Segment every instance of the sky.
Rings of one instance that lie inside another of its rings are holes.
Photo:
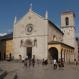
[[[9,33],[13,31],[13,27],[14,17],[16,16],[18,21],[19,19],[20,21],[21,17],[22,17],[28,12],[30,5],[32,2],[33,11],[34,11],[42,16],[46,15],[45,14],[46,9],[48,12],[48,18],[59,27],[60,27],[60,18],[61,20],[60,16],[62,12],[71,10],[72,12],[73,10],[76,16],[75,19],[75,24],[77,35],[78,37],[79,35],[79,0],[0,0],[0,34],[3,33]]]

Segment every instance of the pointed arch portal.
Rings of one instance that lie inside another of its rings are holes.
[[[28,39],[25,41],[26,53],[27,56],[29,60],[30,59],[32,58],[32,41]]]

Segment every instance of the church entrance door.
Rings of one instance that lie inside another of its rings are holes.
[[[27,47],[27,53],[28,59],[31,59],[32,57],[32,47]]]

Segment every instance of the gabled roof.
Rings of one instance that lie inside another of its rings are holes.
[[[13,32],[8,34],[4,36],[2,36],[1,35],[0,40],[6,40],[13,39]]]
[[[64,35],[64,33],[60,30],[61,29],[57,27],[53,22],[48,19],[47,19],[49,23],[50,23],[60,32]],[[30,12],[32,12],[41,18],[45,19],[46,18],[42,16],[33,11]]]
[[[35,12],[36,11],[30,10],[32,11],[29,11],[23,16],[18,20],[17,19],[16,24],[22,20],[27,14],[31,12],[32,13],[38,16],[43,19],[46,19],[44,17]]]
[[[47,19],[49,23],[51,23],[58,31],[64,35],[64,33],[60,30],[61,29],[57,27],[53,22],[48,19]],[[36,11],[30,10],[32,11],[29,11],[26,13],[31,12],[43,19],[44,19],[46,18],[42,16],[35,12]],[[15,23],[17,23],[24,17],[24,15],[20,20]]]
[[[4,36],[1,36],[0,39],[3,40],[13,39],[13,32]],[[54,27],[61,33],[64,35],[64,34],[53,22],[48,19],[47,19],[49,23],[51,23],[53,26]],[[30,11],[33,13],[43,19],[44,19],[46,18],[42,16],[33,11]],[[20,19],[20,20],[16,22],[16,23],[20,21],[24,16]]]
[[[33,11],[30,11],[41,18],[45,19],[46,18]]]

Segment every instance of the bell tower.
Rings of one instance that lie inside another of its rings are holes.
[[[75,37],[76,39],[75,30],[75,23],[74,18],[75,20],[75,16],[74,12],[70,11],[66,11],[68,12],[63,12],[61,15],[61,30],[62,30],[64,34],[63,39],[63,43],[64,43],[73,47],[76,47],[74,46],[75,44]]]
[[[61,27],[74,27],[75,25],[75,20],[74,22],[75,16],[75,14],[71,11],[66,11],[68,12],[63,12],[61,15]]]

